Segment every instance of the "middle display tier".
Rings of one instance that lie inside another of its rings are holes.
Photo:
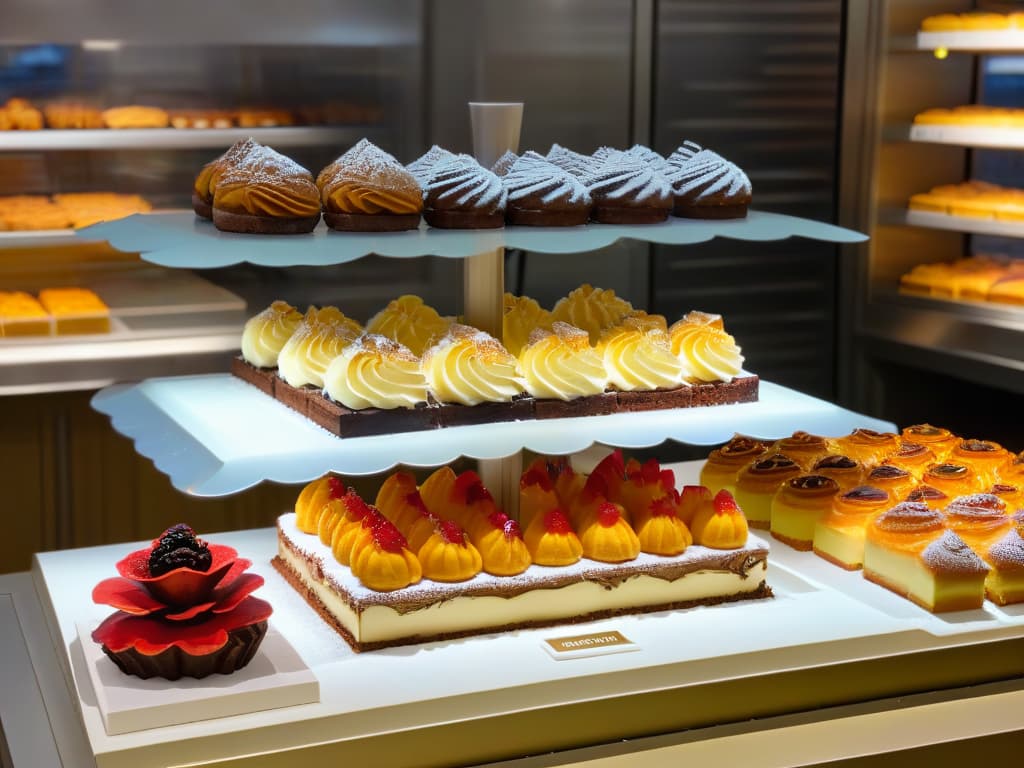
[[[324,266],[347,263],[372,254],[388,257],[409,258],[431,255],[461,259],[505,247],[543,253],[577,253],[595,250],[625,239],[668,245],[684,245],[704,242],[720,237],[749,241],[770,241],[796,237],[839,243],[864,242],[866,235],[825,223],[764,211],[750,211],[746,218],[725,220],[672,219],[658,224],[615,225],[594,223],[573,227],[540,227],[512,226],[487,230],[445,230],[421,225],[419,229],[404,232],[344,233],[331,231],[321,224],[309,235],[252,235],[223,232],[189,212],[131,216],[123,220],[98,224],[79,231],[80,236],[93,240],[107,240],[117,250],[140,253],[142,260],[167,267],[195,269],[216,268],[246,263],[269,267]]]
[[[152,460],[179,490],[203,497],[233,494],[266,480],[284,483],[305,482],[332,471],[361,476],[385,471],[398,465],[439,466],[462,456],[477,459],[504,458],[524,449],[546,454],[568,454],[583,450],[595,443],[631,448],[649,447],[670,440],[700,445],[724,443],[738,431],[762,439],[779,439],[811,423],[820,435],[837,436],[859,428],[893,432],[895,425],[762,380],[758,402],[694,408],[557,419],[452,427],[421,432],[339,439],[252,386],[228,374],[209,375],[151,379],[137,384],[112,386],[93,397],[92,407],[111,418],[115,430],[134,441],[138,452]]]

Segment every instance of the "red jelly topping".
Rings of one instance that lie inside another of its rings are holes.
[[[553,484],[550,476],[545,469],[538,466],[533,466],[521,477],[521,487],[526,487],[532,485],[537,485],[544,490],[549,491],[553,490]]]
[[[345,496],[345,505],[350,516],[355,520],[362,520],[366,515],[370,514],[370,508],[362,498],[356,493],[354,489],[350,488]]]
[[[405,500],[407,504],[418,510],[418,511],[421,516],[430,516],[433,514],[428,510],[418,490],[412,492],[405,497]]]
[[[650,512],[653,517],[666,516],[674,516],[676,513],[676,506],[675,499],[669,496],[665,496],[653,501],[650,506]]]
[[[376,544],[383,550],[392,553],[400,553],[409,546],[406,539],[395,525],[384,518],[383,522],[373,529],[373,537]]]
[[[330,476],[328,480],[329,496],[332,500],[337,499],[341,499],[346,493],[346,488],[340,478],[335,476]]]
[[[736,514],[740,512],[739,508],[733,496],[728,490],[722,489],[715,496],[713,500],[714,509],[717,514]]]
[[[598,506],[597,517],[598,522],[604,527],[611,527],[617,523],[621,516],[617,506],[611,503],[605,503]]]
[[[464,533],[461,527],[453,521],[443,521],[438,524],[438,528],[444,538],[448,543],[461,545],[465,545]]]
[[[494,528],[502,530],[506,523],[509,519],[507,515],[500,511],[496,511],[489,514],[487,519],[490,525]]]
[[[572,532],[572,528],[566,515],[560,509],[556,508],[547,512],[544,518],[545,530],[550,533],[557,534],[568,534]]]
[[[462,500],[465,504],[470,505],[478,501],[483,500],[490,501],[492,499],[491,495],[484,486],[478,474],[471,470],[467,470],[458,476],[455,483],[453,493],[453,498],[457,500]]]
[[[522,540],[522,532],[518,522],[507,518],[503,526],[503,532],[506,539],[518,538]]]

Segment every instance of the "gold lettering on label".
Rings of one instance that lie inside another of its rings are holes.
[[[556,638],[549,638],[544,640],[555,652],[564,653],[588,649],[626,645],[630,645],[634,643],[618,631],[607,631],[595,633]]]

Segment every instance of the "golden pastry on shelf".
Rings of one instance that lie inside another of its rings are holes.
[[[108,306],[91,290],[80,288],[49,288],[41,291],[39,295],[40,304],[54,318],[54,327],[56,335],[73,334],[85,334],[108,333],[110,329],[110,315]]]
[[[167,112],[159,107],[135,105],[110,108],[104,111],[102,117],[104,124],[111,129],[142,129],[165,128],[169,125],[169,117]]]
[[[1000,186],[995,184],[976,180],[971,180],[959,184],[943,185],[933,188],[929,192],[916,194],[911,197],[909,203],[909,209],[962,217],[1018,221],[1024,220],[1024,190]]]
[[[101,111],[95,107],[85,103],[75,102],[54,102],[45,106],[43,110],[47,128],[60,130],[79,129],[100,129],[105,127]]]
[[[44,120],[43,113],[26,100],[19,98],[10,98],[0,109],[0,130],[39,130],[43,128]]]

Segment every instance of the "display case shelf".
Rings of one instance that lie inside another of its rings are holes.
[[[1010,128],[967,125],[913,124],[890,127],[886,132],[886,137],[890,139],[908,140],[913,142],[950,145],[967,147],[1003,149],[1024,149],[1024,128]]]
[[[778,439],[804,427],[833,437],[861,427],[884,431],[894,431],[893,424],[851,412],[835,405],[762,380],[759,402],[720,406],[564,419],[512,422],[358,438],[337,438],[252,386],[226,373],[201,376],[151,379],[138,384],[111,387],[93,397],[92,407],[110,417],[116,430],[134,441],[137,452],[151,459],[179,490],[202,496],[217,496],[235,493],[266,480],[287,483],[306,482],[330,471],[362,476],[382,472],[398,465],[439,466],[462,456],[478,459],[504,458],[524,449],[549,454],[571,454],[598,443],[623,447],[651,447],[670,439],[703,446],[726,442],[737,430],[764,439]]]
[[[624,238],[666,245],[694,244],[720,237],[751,241],[767,241],[798,237],[841,243],[863,242],[867,236],[825,223],[774,213],[751,211],[746,219],[726,220],[671,219],[661,224],[631,226],[594,224],[568,228],[506,227],[494,230],[442,230],[423,225],[415,231],[390,233],[341,233],[328,230],[322,222],[311,235],[261,236],[219,232],[210,222],[187,213],[135,215],[113,222],[105,222],[79,231],[80,237],[107,240],[113,247],[126,252],[140,252],[143,259],[162,266],[194,269],[222,267],[246,262],[267,267],[324,266],[350,262],[370,254],[403,259],[428,255],[463,258],[505,247],[543,253],[576,253],[597,250]]]
[[[933,51],[942,50],[972,53],[1008,53],[1024,51],[1024,29],[1012,29],[1000,30],[967,30],[932,32],[918,31],[916,38],[916,49]]]
[[[1024,238],[1024,221],[1003,220],[976,218],[916,210],[907,209],[893,217],[898,221],[907,225],[933,229],[946,230],[967,233],[991,235],[1005,237]]]
[[[353,144],[365,135],[374,126],[304,126],[300,127],[264,127],[209,129],[105,129],[14,131],[0,131],[0,151],[67,151],[90,150],[124,150],[225,149],[238,140],[250,137],[261,143],[277,148]]]
[[[355,755],[373,754],[375,764],[413,764],[406,753],[419,738],[432,739],[431,765],[480,763],[505,757],[636,737],[741,721],[765,729],[761,718],[1017,676],[1020,670],[1019,647],[1024,634],[1022,606],[997,607],[987,602],[982,609],[934,616],[860,576],[773,541],[767,578],[775,599],[614,618],[578,625],[509,632],[355,654],[269,564],[277,549],[275,530],[267,529],[208,535],[213,541],[235,547],[267,581],[257,594],[274,605],[273,625],[290,641],[320,681],[320,703],[118,735],[105,733],[84,665],[75,624],[99,621],[111,610],[88,599],[93,585],[113,573],[113,564],[136,545],[125,544],[37,555],[32,577],[47,629],[30,635],[42,650],[56,649],[55,661],[80,714],[90,750],[100,768],[231,762],[253,755],[276,755],[275,764],[356,762]],[[555,661],[542,649],[546,638],[616,630],[637,645],[634,652]],[[696,481],[699,462],[672,466],[679,485]],[[824,762],[850,754],[851,744],[824,738],[830,748]],[[898,716],[907,702],[884,706],[884,716]],[[787,765],[806,763],[791,754]]]

